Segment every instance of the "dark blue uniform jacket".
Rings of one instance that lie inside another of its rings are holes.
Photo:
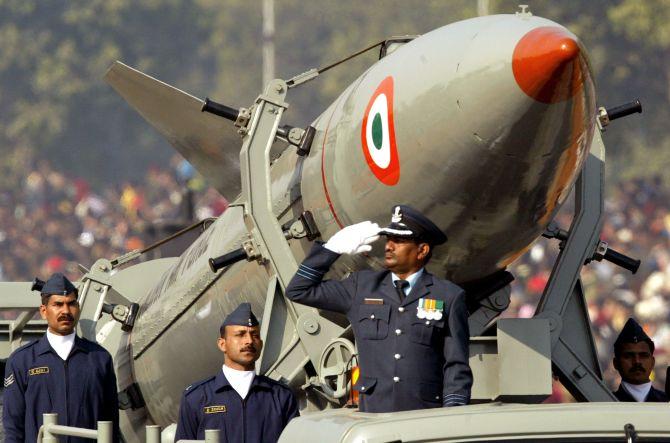
[[[276,442],[284,428],[291,419],[299,415],[298,403],[288,387],[265,376],[256,375],[250,387],[247,397],[243,400],[230,384],[221,370],[218,375],[196,383],[187,388],[181,401],[179,417],[175,440],[186,439],[204,439],[206,429],[220,429],[221,443],[266,443]]]
[[[317,243],[302,263],[286,289],[287,297],[293,301],[314,307],[346,314],[354,331],[359,357],[360,378],[354,387],[360,394],[360,410],[364,412],[386,412],[468,404],[470,397],[472,374],[468,363],[469,353],[469,331],[463,290],[451,282],[436,278],[425,270],[402,303],[393,285],[390,271],[359,271],[341,281],[332,280],[322,281],[324,275],[339,256]],[[437,321],[418,317],[418,305],[421,298],[444,301],[443,317]]]
[[[42,422],[42,413],[58,413],[58,424],[95,429],[98,421],[114,421],[115,441],[119,439],[117,385],[111,355],[99,345],[76,336],[72,350],[66,361],[62,360],[51,347],[45,335],[39,340],[30,343],[16,350],[8,359],[5,370],[3,408],[3,423],[5,434],[5,442],[35,442]],[[60,437],[60,442],[90,442],[86,439]]]
[[[669,402],[668,398],[664,392],[656,389],[652,386],[644,402]],[[614,394],[620,402],[636,402],[635,398],[627,391],[623,385],[620,385],[618,390],[614,392]]]

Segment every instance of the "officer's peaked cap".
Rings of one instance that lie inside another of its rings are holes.
[[[260,325],[256,317],[252,311],[250,303],[244,302],[246,303],[241,303],[238,307],[227,316],[221,326],[220,331],[223,336],[225,326],[255,326]]]
[[[615,350],[618,350],[622,344],[627,343],[647,342],[649,344],[651,352],[654,353],[654,344],[651,338],[646,334],[641,326],[633,318],[629,318],[616,340],[614,344]]]
[[[55,273],[45,282],[44,282],[36,278],[31,289],[34,290],[38,290],[43,295],[60,295],[77,294],[78,290],[70,280],[61,273]]]
[[[413,238],[419,240],[423,240],[432,245],[439,245],[447,242],[447,237],[432,221],[417,210],[407,205],[397,205],[392,208],[391,223],[380,231],[380,234],[390,236]]]

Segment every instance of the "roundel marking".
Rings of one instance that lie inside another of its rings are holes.
[[[383,183],[390,186],[397,184],[399,180],[399,161],[396,143],[393,115],[393,78],[389,75],[379,85],[373,94],[366,108],[362,124],[362,146],[364,155],[368,165],[376,177]]]

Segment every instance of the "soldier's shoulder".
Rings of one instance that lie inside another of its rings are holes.
[[[202,392],[206,385],[214,381],[216,377],[212,376],[207,378],[193,383],[184,389],[184,396],[192,396],[196,392]]]
[[[281,392],[289,393],[293,396],[292,390],[285,383],[270,378],[262,375],[257,375],[260,381],[261,381],[267,385],[272,389],[276,391]]]
[[[661,390],[657,389],[652,386],[651,389],[653,395],[655,399],[655,401],[662,402],[667,402],[670,400],[669,399],[665,392]]]
[[[101,345],[97,343],[82,337],[77,337],[81,346],[88,350],[90,352],[105,354],[111,358],[111,353]]]
[[[465,292],[463,288],[449,280],[439,278],[433,275],[433,283],[440,287],[442,290],[446,290],[451,296],[455,296],[461,294],[459,293]]]
[[[387,270],[378,270],[367,269],[361,270],[356,272],[357,278],[359,282],[364,282],[376,284],[380,284],[388,275],[391,272]]]
[[[8,358],[7,363],[12,362],[30,354],[33,348],[40,340],[35,340],[21,346],[11,353]]]

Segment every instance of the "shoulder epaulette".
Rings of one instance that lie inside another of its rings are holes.
[[[213,380],[217,377],[213,376],[202,380],[198,381],[188,386],[184,391],[185,395],[188,395],[197,390],[198,387],[204,385],[204,384]]]
[[[36,345],[39,341],[40,340],[35,340],[21,346],[14,351],[12,353],[10,356],[15,355],[22,351],[32,347],[32,346]]]

